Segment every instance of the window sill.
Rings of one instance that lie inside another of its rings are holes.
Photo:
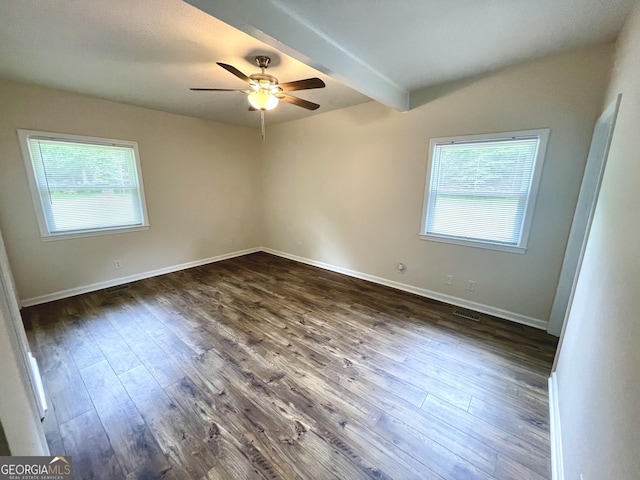
[[[149,225],[140,225],[142,226],[126,227],[120,227],[108,229],[92,230],[82,231],[70,233],[59,233],[44,235],[41,236],[42,241],[55,241],[71,239],[117,234],[127,233],[139,231],[149,230]]]
[[[501,251],[510,253],[525,254],[528,249],[525,247],[499,244],[474,240],[467,240],[456,238],[421,233],[419,235],[420,239],[425,240],[464,246]]]

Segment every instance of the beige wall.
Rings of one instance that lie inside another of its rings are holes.
[[[610,479],[623,480],[638,480],[640,473],[640,384],[639,380],[640,362],[640,250],[638,238],[640,234],[640,197],[638,190],[640,178],[640,3],[628,18],[617,47],[616,62],[607,97],[607,104],[619,93],[623,94],[607,164],[572,308],[557,361],[557,382],[565,476],[567,480],[579,479],[582,472],[584,480]]]
[[[606,83],[611,47],[607,45],[535,61],[489,76],[420,92],[412,101],[425,104],[401,114],[373,102],[269,128],[267,142],[263,147],[255,130],[214,123],[23,84],[0,81],[0,220],[21,300],[30,299],[254,247],[260,245],[463,300],[522,321],[545,322],[549,315],[590,137]],[[423,198],[429,137],[551,127],[551,137],[528,252],[523,255],[418,240]],[[44,242],[40,239],[15,129],[21,128],[134,140],[139,143],[151,228],[147,231],[78,239]],[[468,279],[476,280],[476,292],[467,292],[464,288]],[[455,276],[453,287],[442,284],[447,273]],[[403,276],[396,271],[398,261],[409,267]],[[124,268],[115,270],[113,260],[120,259]]]
[[[207,258],[260,245],[259,189],[260,179],[255,149],[260,147],[259,135],[253,130],[140,108],[73,94],[0,80],[0,221],[20,298],[27,299]],[[47,242],[41,240],[27,183],[27,179],[16,132],[17,128],[40,130],[138,141],[151,229],[147,231]],[[116,271],[113,263],[116,258],[121,260],[123,268]]]
[[[609,71],[612,48],[611,44],[533,61],[489,76],[422,92],[413,99],[434,99],[407,113],[399,113],[373,102],[269,128],[264,177],[265,245],[276,250],[406,284],[440,294],[504,310],[513,318],[543,322],[548,320],[593,127],[601,106]],[[523,255],[419,240],[429,138],[537,128],[551,127],[551,135],[527,253]],[[477,281],[475,293],[464,290],[468,279]],[[444,286],[447,273],[455,276],[454,286]],[[398,261],[408,265],[404,276],[396,270]]]

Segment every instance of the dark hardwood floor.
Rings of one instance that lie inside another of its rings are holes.
[[[76,478],[126,479],[292,479],[550,479],[550,465],[547,381],[557,341],[541,331],[483,315],[480,323],[455,316],[451,306],[265,254],[259,253],[137,282],[116,293],[95,292],[23,310],[30,342],[40,364],[50,407],[44,422],[50,453],[72,455]]]

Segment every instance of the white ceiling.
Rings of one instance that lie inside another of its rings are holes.
[[[311,26],[322,32],[356,56],[402,87],[410,91],[423,87],[502,67],[535,57],[590,44],[614,40],[634,0],[360,0],[325,0],[321,1],[271,0],[275,4],[304,20]]]
[[[408,109],[410,92],[429,86],[505,67],[531,58],[614,39],[634,0],[223,0],[139,0],[1,0],[0,5],[0,77],[64,89],[136,105],[240,125],[259,126],[258,113],[248,112],[245,95],[233,92],[189,92],[188,87],[241,88],[244,83],[216,65],[217,60],[234,65],[247,74],[258,72],[251,58],[257,54],[269,54],[275,60],[268,71],[284,82],[318,75],[328,84],[326,89],[296,92],[299,97],[322,104],[314,113],[286,103],[267,114],[267,123],[279,123],[367,101],[369,97],[400,110]]]

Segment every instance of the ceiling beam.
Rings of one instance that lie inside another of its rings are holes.
[[[302,19],[294,15],[277,5],[265,0],[185,0],[190,4],[279,51],[292,57],[383,104],[400,111],[407,111],[409,107],[409,92],[399,86],[325,35],[308,24]]]

